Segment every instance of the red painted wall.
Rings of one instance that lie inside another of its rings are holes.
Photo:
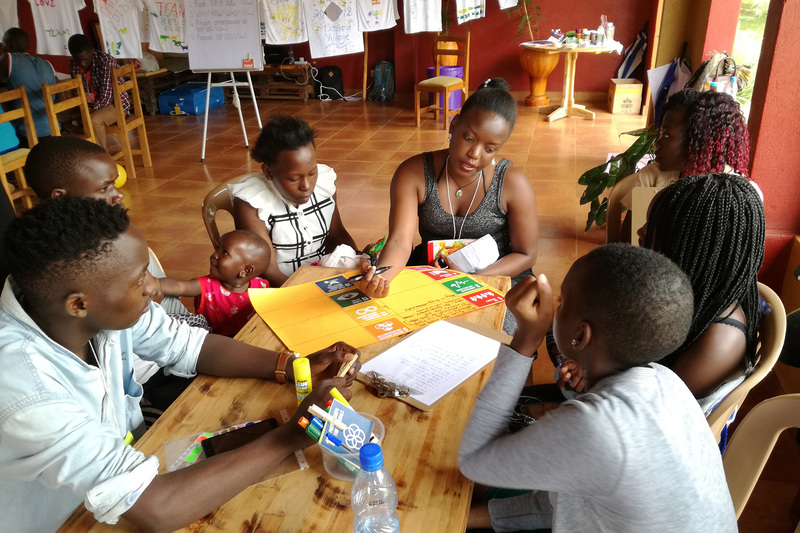
[[[503,76],[515,91],[528,90],[527,75],[520,69],[518,57],[519,40],[512,40],[517,27],[499,7],[496,0],[489,0],[486,17],[460,26],[454,25],[452,31],[462,34],[467,26],[472,34],[470,84],[473,88],[488,77]],[[649,17],[653,0],[598,0],[594,2],[571,2],[568,6],[561,0],[539,0],[544,19],[539,22],[541,38],[547,38],[551,28],[559,28],[565,31],[579,27],[596,29],[600,22],[600,15],[604,14],[616,25],[616,38],[625,45],[629,44]],[[369,60],[370,69],[378,59],[392,61],[396,64],[396,87],[399,92],[411,93],[415,83],[425,77],[425,67],[432,65],[431,49],[433,33],[405,35],[402,14],[402,0],[400,0],[401,18],[394,29],[369,33]],[[622,58],[614,53],[582,58],[577,67],[576,91],[606,92],[610,78],[615,77]],[[318,66],[337,65],[342,67],[345,87],[349,89],[361,87],[363,71],[363,53],[316,60]],[[35,54],[35,32],[28,0],[11,0],[18,3],[20,26],[27,31],[31,39],[31,49]],[[85,33],[91,37],[91,23],[98,19],[93,9],[93,0],[85,0],[87,7],[79,12]],[[563,60],[550,77],[548,90],[560,91],[563,84]],[[68,58],[56,56],[45,56],[60,72],[68,69]],[[310,59],[308,44],[294,45],[294,57]],[[455,0],[450,0],[451,10],[455,11]]]
[[[703,60],[709,59],[715,52],[720,52],[724,51],[730,54],[733,48],[741,5],[741,0],[712,0],[708,19],[710,22],[707,27],[705,41],[703,47],[704,52]]]
[[[793,235],[800,234],[800,181],[796,178],[800,169],[800,113],[796,104],[800,99],[800,89],[795,74],[800,68],[800,58],[796,52],[796,36],[800,31],[800,1],[771,0],[754,91],[749,125],[751,137],[751,176],[760,186],[763,192],[767,224],[767,246],[765,262],[759,278],[773,289],[780,290],[789,255],[789,246]]]

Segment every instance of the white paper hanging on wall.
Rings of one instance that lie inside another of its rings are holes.
[[[163,2],[159,0],[144,0],[149,16],[149,50],[165,53],[187,53],[188,49],[185,27],[185,11],[184,0],[176,0],[169,2]]]
[[[404,24],[406,34],[422,32],[438,32],[442,31],[442,19],[441,12],[442,4],[441,0],[404,0]]]
[[[399,18],[397,4],[397,0],[357,0],[356,4],[357,10],[358,30],[366,32],[387,29],[397,26],[395,21]]]
[[[459,25],[469,21],[484,17],[486,8],[485,0],[456,0],[457,14],[457,21]]]
[[[517,6],[518,2],[518,0],[498,0],[500,9],[502,10],[510,8]]]
[[[95,10],[98,16],[103,41],[102,46],[103,51],[117,59],[127,59],[131,58],[142,59],[142,50],[140,36],[140,28],[141,14],[144,7],[142,0],[105,0],[94,3]]]
[[[274,45],[296,44],[308,41],[304,12],[302,6],[302,0],[260,0],[260,6],[262,37],[266,43]]]
[[[355,0],[307,0],[303,3],[311,57],[315,58],[326,57],[355,53],[363,53],[363,33],[357,29],[356,10]]]

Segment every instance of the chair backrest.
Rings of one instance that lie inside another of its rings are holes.
[[[723,464],[737,519],[741,514],[780,434],[786,429],[800,427],[800,394],[788,394],[767,399],[755,406],[741,422],[733,433],[723,458]]]
[[[11,90],[0,93],[0,104],[4,104],[15,100],[19,100],[19,105],[17,109],[7,110],[0,114],[0,123],[3,123],[22,118],[25,125],[28,144],[28,148],[32,148],[38,141],[28,100],[26,91],[24,85],[19,85],[16,90]],[[6,109],[7,105],[2,107]]]
[[[76,78],[51,85],[42,84],[42,90],[44,98],[46,111],[52,136],[61,136],[57,115],[62,112],[74,108],[79,108],[84,131],[83,138],[91,142],[96,142],[88,105],[82,81]],[[65,96],[56,98],[57,102],[53,102],[53,97],[61,94]]]
[[[622,206],[621,202],[625,195],[632,190],[638,179],[634,173],[617,182],[612,188],[608,196],[608,200],[606,216],[606,244],[610,243],[621,242],[622,210]]]
[[[757,361],[754,369],[750,375],[721,401],[708,416],[707,420],[715,437],[719,440],[722,431],[731,415],[742,403],[751,389],[761,381],[771,370],[780,355],[786,332],[786,314],[785,309],[778,295],[771,289],[765,285],[758,283],[759,292],[764,300],[770,305],[771,311],[766,317],[762,318],[758,333]]]
[[[118,117],[117,125],[120,127],[127,122],[129,130],[139,123],[144,121],[142,110],[141,101],[134,64],[131,63],[122,67],[113,69],[113,76],[116,81],[121,77],[124,79],[124,83],[112,83],[112,90],[114,99],[114,103]],[[121,98],[121,94],[126,91],[130,91],[131,105],[130,113],[131,117],[125,119]],[[123,118],[122,122],[118,119]]]
[[[221,209],[228,212],[233,216],[233,201],[226,184],[221,184],[208,193],[202,203],[201,208],[203,220],[213,246],[216,248],[219,242],[220,236],[218,227],[215,220],[217,210]]]
[[[439,33],[434,37],[433,50],[435,65],[435,76],[439,76],[443,57],[462,57],[465,87],[469,87],[470,32],[468,30],[465,35],[443,34]],[[457,43],[457,48],[453,49],[445,48],[441,48],[439,43]]]

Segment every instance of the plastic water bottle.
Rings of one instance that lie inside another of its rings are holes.
[[[290,65],[294,65],[295,63],[294,55],[292,46],[289,46],[288,55],[287,60],[288,58],[288,64]]]
[[[397,489],[391,475],[383,465],[383,458],[380,444],[368,443],[361,447],[359,455],[361,468],[353,484],[351,495],[351,507],[355,513],[354,526],[355,533],[399,533],[399,518],[396,512],[398,501]]]
[[[386,91],[385,84],[381,84],[377,100],[380,102],[386,102],[388,97]]]

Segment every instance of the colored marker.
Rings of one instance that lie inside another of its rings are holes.
[[[331,396],[337,400],[345,406],[351,409],[352,411],[352,407],[343,396],[336,388],[332,388],[330,392]]]
[[[298,421],[299,425],[304,428],[306,434],[318,442],[321,440],[322,432],[314,425],[310,424],[309,420],[302,416]]]
[[[563,361],[559,359],[558,361],[557,368],[560,368],[562,365]],[[573,386],[573,384],[571,380],[569,380],[568,383],[569,386]]]
[[[365,277],[366,273],[363,273],[347,278],[347,282],[354,283],[360,281]],[[376,269],[373,275],[378,275],[383,273],[387,271],[393,267],[389,266],[385,266]]]
[[[344,448],[347,451],[351,453],[355,453],[355,450],[354,450],[345,444],[339,439],[333,435],[328,432],[325,436],[327,440],[328,440],[333,444],[338,447]]]

